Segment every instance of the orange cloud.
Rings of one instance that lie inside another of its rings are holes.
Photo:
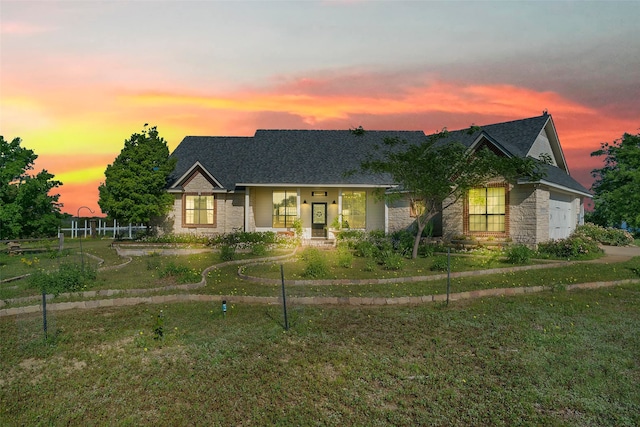
[[[214,95],[208,96],[192,93],[148,91],[124,96],[130,102],[143,106],[159,105],[188,106],[214,110],[232,111],[237,113],[272,112],[280,112],[299,115],[308,123],[316,125],[329,120],[346,119],[355,114],[369,114],[376,115],[428,113],[437,112],[460,113],[471,115],[496,115],[506,117],[527,116],[540,113],[544,108],[552,108],[574,114],[594,114],[594,112],[583,106],[565,99],[553,92],[539,92],[507,85],[485,86],[470,85],[462,86],[441,82],[433,82],[420,87],[415,87],[398,94],[394,93],[379,94],[378,96],[354,96],[347,93],[325,95],[304,92],[305,85],[313,86],[317,83],[302,81],[297,87],[298,93],[283,93],[279,90],[269,93],[244,91],[226,95]]]

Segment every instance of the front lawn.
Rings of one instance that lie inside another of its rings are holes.
[[[487,275],[477,275],[451,279],[451,292],[461,292],[492,288],[503,288],[541,286],[547,286],[561,289],[568,285],[579,283],[633,279],[640,279],[640,256],[626,262],[613,264],[605,264],[585,262],[570,263],[562,266],[542,269],[509,272],[505,271]],[[445,277],[437,280],[414,282],[404,282],[384,284],[326,284],[286,285],[287,295],[300,297],[327,296],[345,297],[349,296],[360,297],[397,297],[441,294],[446,293],[447,281]],[[199,290],[199,293],[209,293],[221,295],[238,295],[277,296],[281,295],[281,286],[277,284],[265,284],[241,280],[237,275],[237,266],[231,266],[212,271],[209,275],[206,288]],[[285,279],[293,279],[289,272],[293,268],[293,263],[284,263]],[[378,277],[394,277],[401,272],[388,272]],[[274,262],[271,267],[261,267],[279,271],[280,265]]]
[[[640,284],[598,290],[559,292],[455,302],[447,307],[438,304],[398,307],[290,307],[291,330],[283,331],[281,308],[231,304],[224,319],[218,304],[198,303],[139,306],[53,313],[50,320],[58,332],[44,345],[37,315],[0,318],[0,425],[337,425],[413,425],[480,426],[491,425],[640,426],[640,303]],[[161,309],[164,321],[162,339],[154,332]]]

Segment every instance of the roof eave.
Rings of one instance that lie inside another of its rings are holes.
[[[593,195],[591,193],[571,188],[566,186],[542,179],[535,181],[530,181],[523,179],[518,179],[517,184],[525,185],[529,184],[530,185],[541,184],[568,193],[581,195],[589,198],[593,198]]]

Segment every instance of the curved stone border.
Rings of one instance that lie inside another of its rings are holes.
[[[92,309],[96,308],[130,306],[141,304],[161,304],[179,302],[219,302],[226,300],[227,304],[234,303],[259,304],[281,304],[282,297],[274,297],[213,295],[178,294],[142,297],[121,298],[70,302],[52,303],[47,305],[47,309],[53,311],[59,311],[75,309]],[[297,305],[338,305],[361,306],[412,305],[446,301],[446,294],[391,298],[375,297],[288,297],[289,304]],[[449,294],[449,300],[453,301],[486,297],[518,295],[541,292],[554,289],[550,286],[535,286],[529,287],[488,289],[455,293]],[[594,289],[634,283],[640,283],[640,279],[626,279],[621,281],[603,282],[594,282],[570,285],[565,286],[567,291],[578,289]],[[0,317],[41,312],[41,305],[0,309]]]
[[[57,296],[61,298],[77,297],[86,298],[94,298],[102,296],[113,296],[122,294],[127,295],[138,295],[147,293],[177,290],[186,290],[188,291],[198,289],[206,286],[206,279],[209,272],[215,269],[231,265],[245,264],[247,260],[232,260],[207,267],[202,271],[200,282],[188,284],[176,285],[171,285],[162,287],[150,288],[126,289],[103,290],[78,292],[62,293]],[[0,302],[1,307],[7,304],[18,303],[22,303],[41,300],[41,295],[34,295],[32,296],[9,299]],[[297,250],[296,248],[292,253],[283,255],[263,258],[261,260],[265,262],[272,262],[288,258],[294,256]],[[48,302],[54,298],[54,294],[47,294],[46,298]],[[120,268],[131,262],[131,257],[127,262],[114,267]]]
[[[295,286],[308,285],[326,286],[327,285],[355,285],[378,284],[385,284],[432,281],[439,280],[448,278],[446,273],[426,276],[412,276],[377,279],[373,278],[369,279],[340,279],[318,280],[285,280],[285,285]],[[496,268],[490,269],[459,272],[451,272],[450,278],[456,278],[467,277],[479,275],[485,275],[551,268],[570,265],[580,261],[565,262],[531,265],[527,266]],[[281,284],[281,279],[270,279],[247,275],[242,273],[242,267],[238,269],[238,276],[242,279],[256,283],[273,284]],[[258,264],[257,262],[253,262],[245,265],[253,265]]]
[[[119,245],[112,245],[118,255],[123,257],[138,256],[145,256],[154,253],[162,255],[185,255],[214,252],[211,248],[176,248],[178,247],[170,248],[164,247],[150,248],[147,246],[142,245],[137,248],[129,247],[131,248],[123,248]]]

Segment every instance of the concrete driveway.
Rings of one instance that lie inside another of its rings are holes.
[[[599,259],[593,262],[612,263],[623,262],[640,255],[640,247],[636,246],[609,246],[601,245],[605,252],[605,256]]]

